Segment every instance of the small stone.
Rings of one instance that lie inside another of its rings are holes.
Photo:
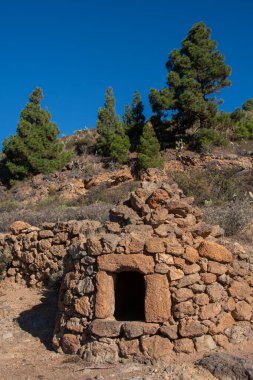
[[[215,334],[219,333],[223,333],[226,329],[231,328],[234,324],[235,323],[234,319],[230,313],[223,313],[219,318],[219,319],[216,325],[213,329],[213,331]]]
[[[189,246],[187,248],[186,246],[185,252],[183,256],[183,258],[187,261],[191,263],[196,263],[198,261],[199,257],[198,251],[194,248]]]
[[[178,328],[177,325],[163,325],[165,326],[161,326],[159,332],[163,335],[167,337],[172,340],[174,340],[178,339],[178,335],[177,332]]]
[[[202,324],[198,321],[193,319],[190,319],[186,320],[184,319],[180,321],[179,328],[179,332],[182,337],[193,337],[200,336],[207,333],[208,329],[207,327]]]
[[[226,298],[227,298],[227,294],[225,290],[221,284],[215,283],[216,284],[208,285],[206,291],[211,301],[214,302],[222,300]]]
[[[66,249],[64,245],[55,245],[50,248],[50,252],[55,256],[62,257],[64,257],[66,253]],[[46,240],[41,240],[44,241]]]
[[[175,281],[183,278],[184,276],[184,272],[180,269],[178,269],[174,267],[170,267],[169,270],[169,277],[170,281]]]
[[[181,318],[186,318],[184,317],[191,315],[189,316],[195,315],[195,310],[191,301],[185,301],[187,302],[182,302],[175,305],[174,308],[174,313],[175,317],[180,319]]]
[[[193,293],[191,289],[186,288],[182,288],[177,290],[176,291],[173,295],[173,297],[177,302],[181,302],[186,301],[191,298],[192,298],[194,294]]]
[[[160,253],[164,253],[165,251],[165,249],[164,244],[162,239],[158,238],[151,238],[147,239],[145,246],[147,252],[153,254]]]
[[[178,288],[185,287],[191,285],[200,281],[200,277],[198,273],[194,273],[196,274],[192,274],[185,276],[180,280],[178,284]]]
[[[22,221],[15,221],[15,222],[11,224],[9,228],[13,234],[14,234],[18,235],[19,233],[28,229],[32,226],[31,225]]]
[[[130,339],[136,338],[143,335],[155,335],[159,328],[159,324],[140,322],[127,322],[123,324],[122,328],[126,337]]]
[[[228,270],[227,266],[216,262],[213,262],[209,261],[208,266],[208,272],[210,272],[214,274],[221,275],[225,274]]]
[[[230,295],[233,297],[238,299],[239,300],[243,300],[251,295],[252,290],[246,281],[233,281],[232,285],[231,286],[228,290]]]
[[[216,344],[212,337],[209,335],[203,335],[203,336],[195,338],[194,341],[197,352],[202,352],[216,349]]]
[[[201,293],[205,292],[206,288],[206,286],[201,284],[193,284],[191,287],[191,288],[194,293]]]
[[[49,230],[42,230],[38,232],[38,237],[41,239],[49,238],[54,237],[54,235],[53,231]]]
[[[86,317],[87,316],[89,315],[91,308],[90,310],[90,305],[89,298],[85,296],[75,300],[75,311],[81,315]]]
[[[79,294],[88,294],[93,292],[94,290],[94,286],[92,281],[91,278],[87,277],[79,281],[77,287],[76,287]]]
[[[227,311],[233,311],[235,309],[235,305],[236,305],[234,300],[231,296],[226,302],[224,306],[224,310]]]
[[[163,274],[167,274],[169,269],[169,266],[167,264],[163,263],[159,263],[155,265],[155,272],[158,273]]]
[[[133,356],[136,356],[140,354],[139,340],[137,339],[125,340],[121,339],[118,344],[119,344],[119,352],[121,357],[126,358]]]
[[[228,349],[229,343],[228,339],[225,335],[221,334],[220,334],[213,336],[213,338],[217,345],[225,349]]]
[[[201,276],[201,280],[206,284],[211,284],[215,282],[216,282],[217,278],[215,274],[211,273],[202,273]]]
[[[163,253],[165,254],[157,254],[157,260],[159,263],[163,263],[169,265],[173,265],[174,263],[174,259],[172,255],[167,254]]]
[[[148,197],[147,204],[153,209],[160,208],[165,202],[169,197],[168,192],[160,188],[156,190],[155,190],[149,198]]]
[[[200,311],[199,318],[203,320],[212,319],[216,317],[220,312],[221,311],[221,307],[219,303],[211,303],[206,305],[202,307],[201,307]]]
[[[240,301],[235,305],[235,309],[232,313],[234,319],[242,321],[249,321],[251,320],[252,312],[252,306],[248,304],[248,303],[244,301]]]
[[[177,353],[181,353],[181,352],[189,354],[194,352],[194,345],[192,340],[188,338],[183,338],[175,341],[174,345],[174,349]]]
[[[207,305],[209,302],[209,298],[207,294],[203,293],[201,294],[199,294],[195,295],[194,300],[194,301],[197,305],[202,306]]]
[[[100,337],[118,337],[120,334],[122,324],[123,323],[115,320],[108,320],[96,319],[90,324],[89,328],[92,334],[93,334]]]
[[[80,348],[80,342],[79,337],[78,335],[68,334],[64,334],[61,340],[61,346],[64,353],[69,354],[76,354]]]
[[[183,270],[186,275],[189,274],[191,274],[199,272],[201,268],[200,267],[199,265],[195,263],[196,264],[188,265],[184,265]]]
[[[141,344],[142,350],[147,357],[150,358],[157,360],[171,356],[171,353],[173,349],[173,345],[168,338],[162,337],[156,335],[151,337],[147,337],[145,336],[141,338]]]

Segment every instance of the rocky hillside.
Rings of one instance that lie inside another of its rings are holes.
[[[93,145],[93,136],[89,135],[90,141],[81,134],[63,138],[65,145],[75,151],[72,161],[65,166],[62,171],[47,175],[40,174],[28,180],[16,183],[11,189],[0,183],[0,232],[8,232],[8,226],[16,220],[22,220],[33,225],[40,226],[44,222],[55,222],[72,220],[93,219],[101,221],[107,220],[109,209],[121,200],[137,186],[139,179],[135,171],[136,154],[132,154],[128,165],[118,166],[109,161],[94,154]],[[191,151],[170,149],[163,152],[165,164],[165,174],[175,180],[187,195],[195,197],[196,202],[203,210],[208,222],[221,225],[231,236],[247,224],[253,216],[252,206],[253,194],[253,142],[246,146],[231,145],[228,149],[219,149],[207,154],[199,154]]]

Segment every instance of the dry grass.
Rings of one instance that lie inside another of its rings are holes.
[[[66,202],[61,199],[52,191],[49,196],[44,198],[40,203],[34,206],[19,207],[18,203],[10,201],[0,203],[0,211],[1,215],[0,220],[0,232],[8,232],[10,224],[17,220],[22,220],[32,225],[41,226],[43,222],[55,222],[73,220],[91,219],[103,222],[109,219],[109,212],[112,207],[122,200],[126,199],[130,191],[133,191],[137,186],[138,182],[129,181],[117,186],[109,188],[104,184],[102,184],[93,188],[84,196],[76,200],[70,202]]]
[[[253,218],[253,204],[248,201],[250,200],[247,199],[243,200],[237,200],[234,202],[228,202],[218,206],[202,207],[202,211],[204,212],[204,220],[208,223],[212,225],[216,225],[217,224],[224,228],[226,236],[236,236]]]

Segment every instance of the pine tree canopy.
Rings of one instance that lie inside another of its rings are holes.
[[[246,111],[253,111],[253,99],[251,98],[249,99],[243,104],[242,108]]]
[[[157,138],[152,124],[149,122],[144,126],[142,135],[140,139],[140,143],[138,147],[138,169],[143,172],[149,168],[162,168],[163,164],[162,158],[160,154],[160,145]]]
[[[11,179],[23,179],[31,175],[42,173],[46,174],[62,168],[70,159],[70,153],[63,151],[63,144],[59,142],[57,138],[59,131],[56,124],[51,122],[51,115],[48,110],[41,109],[41,102],[43,98],[43,94],[41,88],[36,88],[29,98],[29,102],[21,113],[19,122],[15,136],[11,136],[3,142],[3,153],[5,153],[5,157],[6,166],[10,173]]]
[[[97,126],[97,132],[99,133],[99,137],[97,141],[97,149],[98,153],[107,157],[110,157],[114,160],[120,163],[124,163],[127,162],[130,145],[129,139],[125,132],[124,128],[117,115],[115,111],[115,100],[112,88],[110,86],[105,93],[105,102],[104,107],[99,109],[98,113]]]
[[[125,108],[125,113],[123,117],[123,124],[124,122],[126,132],[130,139],[131,145],[132,150],[135,150],[140,141],[140,137],[142,133],[145,122],[145,117],[143,111],[144,111],[144,107],[142,102],[141,97],[138,91],[134,92],[131,108],[128,104]]]
[[[224,87],[230,86],[231,82],[228,78],[231,72],[231,68],[224,63],[224,57],[217,48],[217,42],[210,39],[211,31],[202,21],[192,26],[187,36],[183,41],[180,49],[174,49],[170,54],[166,66],[168,71],[167,80],[167,86],[160,91],[151,88],[150,95],[150,102],[154,113],[161,118],[168,117],[168,112],[172,112],[172,119],[180,130],[184,130],[192,126],[197,123],[201,127],[206,127],[212,118],[217,113],[219,101],[213,95]]]

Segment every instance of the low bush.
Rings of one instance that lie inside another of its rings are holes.
[[[117,186],[109,187],[105,184],[101,184],[100,186],[96,186],[95,188],[90,190],[86,195],[81,197],[76,201],[69,203],[69,205],[90,205],[99,203],[103,203],[111,205],[115,205],[119,202],[127,198],[128,194],[132,191],[137,187],[138,183],[137,181],[131,182],[133,181],[129,181]]]
[[[214,129],[212,128],[201,128],[195,135],[193,140],[190,145],[194,147],[196,149],[203,152],[207,152],[211,151],[213,147],[218,146],[227,146],[229,142],[227,138],[225,133]]]
[[[225,202],[243,198],[244,194],[244,185],[240,178],[236,174],[240,172],[240,168],[221,170],[214,167],[207,167],[209,168],[192,169],[182,172],[175,173],[173,177],[185,194],[189,196],[194,196],[197,205],[202,205],[206,204],[219,205]]]
[[[224,229],[227,236],[234,236],[244,228],[249,222],[253,220],[253,204],[251,204],[247,198],[243,200],[237,200],[234,202],[226,202],[219,206],[202,207],[202,210],[204,214],[204,220],[208,223],[212,225],[218,224]]]

